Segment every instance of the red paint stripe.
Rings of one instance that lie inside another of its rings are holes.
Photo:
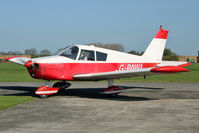
[[[151,72],[158,73],[172,73],[183,72],[187,72],[190,70],[181,67],[175,66],[162,66],[164,67],[160,67],[152,69]]]
[[[54,91],[56,91],[56,92],[60,89],[58,88],[53,88],[45,86],[42,86],[36,90],[35,93],[40,92]],[[54,93],[44,93],[40,94],[37,95],[47,95],[56,94]]]
[[[155,36],[154,38],[163,39],[167,39],[168,33],[170,31],[164,30],[162,28],[160,29],[159,30]]]
[[[122,92],[123,89],[124,91],[124,88],[117,86],[111,86],[106,89],[104,91],[105,94],[118,94]]]
[[[117,86],[111,86],[109,87],[103,91],[107,92],[112,91],[124,90],[124,88]]]
[[[21,56],[11,56],[13,57],[9,57],[4,60],[8,61],[14,58],[19,57],[23,57]]]
[[[187,63],[177,66],[180,67],[186,67],[192,64],[193,63],[188,62]]]
[[[5,59],[7,61],[12,60],[10,59],[21,57],[26,57],[24,56],[11,56],[13,57],[9,57]]]
[[[32,60],[30,60],[24,64],[25,67],[30,68],[31,68],[31,66]]]

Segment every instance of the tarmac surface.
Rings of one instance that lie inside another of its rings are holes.
[[[71,87],[66,90],[63,95],[57,95],[44,99],[38,99],[0,111],[0,132],[3,133],[41,133],[45,132],[72,133],[145,133],[199,133],[199,83],[115,83],[126,89],[116,97],[111,98],[101,93],[106,87],[108,85],[104,82],[73,82]],[[35,96],[34,92],[38,87],[43,85],[42,83],[24,82],[0,82],[0,95],[15,96]]]

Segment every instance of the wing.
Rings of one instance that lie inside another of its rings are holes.
[[[155,67],[151,68],[146,68],[135,70],[118,71],[105,72],[97,73],[81,74],[74,75],[73,78],[79,80],[91,80],[95,81],[99,80],[114,79],[128,77],[141,76],[154,74],[150,71]]]

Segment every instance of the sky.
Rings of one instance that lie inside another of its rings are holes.
[[[198,55],[199,45],[199,7],[198,9],[199,1],[197,0],[0,0],[0,51],[12,51],[16,50],[22,52],[26,49],[35,48],[39,51],[43,49],[48,49],[54,52],[58,49],[73,44],[84,44],[100,42],[103,43],[118,43],[123,45],[126,52],[133,50],[140,51],[144,51],[162,24],[164,29],[169,31],[166,47],[180,55]]]

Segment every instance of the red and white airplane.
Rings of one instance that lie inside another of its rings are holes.
[[[107,49],[97,47],[93,46],[79,45],[74,45],[66,48],[58,54],[54,56],[50,56],[37,58],[15,57],[11,57],[6,59],[8,61],[23,65],[26,67],[29,73],[33,78],[46,80],[45,85],[37,89],[35,93],[41,97],[46,97],[49,95],[54,94],[58,92],[58,90],[64,89],[72,85],[67,81],[75,81],[73,80],[82,81],[91,81],[108,80],[108,88],[103,92],[106,94],[111,94],[109,95],[117,94],[121,92],[123,88],[117,86],[113,86],[113,79],[117,79],[126,77],[143,76],[155,74],[170,73],[185,72],[190,70],[183,68],[191,64],[187,62],[169,61],[163,61],[162,58],[166,42],[168,31],[163,29],[162,30],[162,25],[142,56],[134,55],[130,54]],[[49,80],[60,80],[60,82],[55,83],[51,88],[49,85]]]

